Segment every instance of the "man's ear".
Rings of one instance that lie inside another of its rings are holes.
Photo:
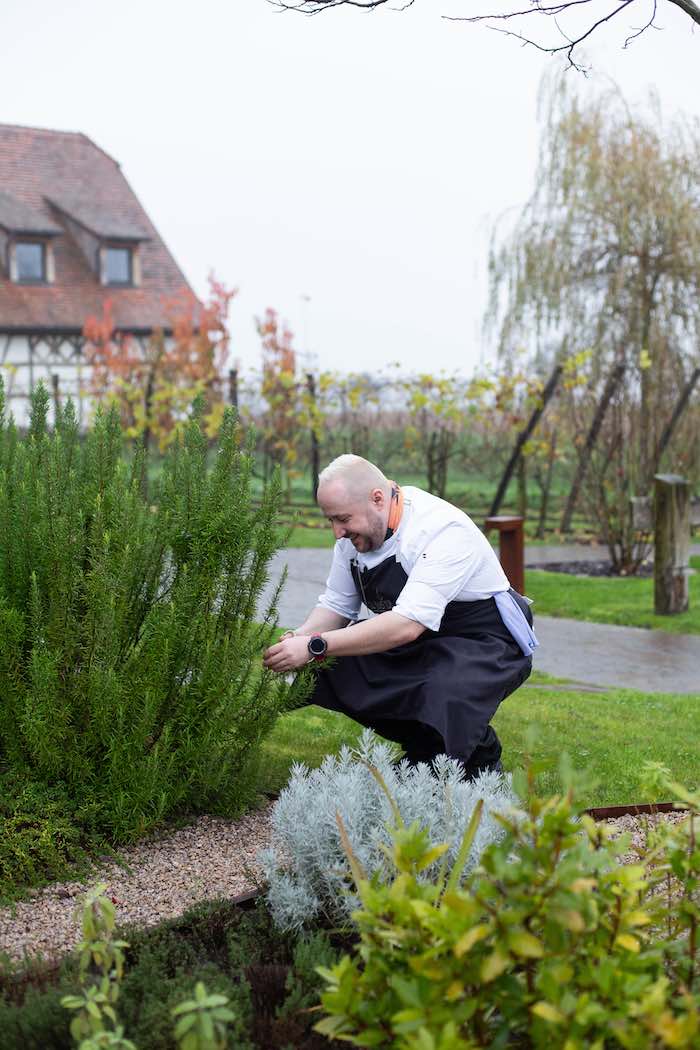
[[[370,495],[370,499],[373,504],[377,507],[381,506],[385,501],[385,496],[383,490],[380,488],[375,488]]]

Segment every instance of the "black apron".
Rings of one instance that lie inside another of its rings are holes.
[[[310,702],[343,713],[365,726],[385,732],[387,723],[396,720],[410,721],[429,726],[442,737],[445,753],[466,762],[489,731],[489,723],[502,700],[519,687],[531,673],[532,656],[525,656],[503,622],[493,597],[485,600],[448,602],[438,631],[426,630],[417,640],[380,653],[335,658],[329,667],[321,667]],[[364,604],[374,613],[392,610],[407,580],[406,572],[393,556],[371,569],[360,571],[356,560],[351,563],[352,574]],[[516,591],[510,591],[531,624],[533,620],[527,603]]]

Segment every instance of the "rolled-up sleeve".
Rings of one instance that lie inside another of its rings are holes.
[[[430,630],[438,631],[447,604],[454,599],[465,587],[480,561],[480,554],[471,542],[468,531],[458,523],[451,523],[430,539],[419,555],[395,604],[394,611],[421,624]]]
[[[342,552],[338,543],[336,543],[332,563],[325,590],[319,597],[317,604],[334,612],[341,616],[350,620],[356,620],[359,616],[361,605],[361,599],[351,572],[348,559]]]

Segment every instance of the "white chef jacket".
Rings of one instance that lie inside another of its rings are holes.
[[[335,544],[333,560],[324,593],[319,596],[318,604],[350,620],[357,620],[362,603],[349,566],[354,560],[361,570],[372,568],[393,556],[409,577],[392,610],[434,631],[438,630],[447,604],[452,601],[471,601],[489,598],[509,591],[509,582],[492,547],[482,532],[464,512],[445,501],[414,486],[406,486],[402,488],[404,499],[402,518],[395,532],[377,551],[358,553],[349,539],[341,538]]]

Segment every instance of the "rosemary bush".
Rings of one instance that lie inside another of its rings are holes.
[[[144,493],[145,464],[141,457],[126,458],[117,411],[99,411],[90,432],[81,436],[71,402],[61,409],[53,432],[47,426],[48,392],[40,385],[32,398],[31,426],[25,438],[6,420],[0,388],[0,775],[10,780],[64,786],[85,821],[116,842],[136,837],[177,811],[235,812],[251,798],[260,743],[280,711],[295,705],[306,684],[303,674],[292,686],[260,668],[260,652],[274,637],[277,593],[261,618],[256,615],[269,561],[284,539],[276,525],[281,489],[274,479],[256,508],[251,503],[251,454],[241,447],[236,419],[229,413],[223,422],[214,464],[209,466],[198,406],[173,447],[148,500]]]
[[[347,924],[360,899],[349,891],[350,867],[341,839],[337,816],[341,817],[354,853],[369,875],[387,879],[393,867],[386,850],[391,843],[392,804],[371,768],[380,774],[404,821],[428,829],[435,840],[448,843],[448,860],[453,862],[477,802],[483,799],[483,815],[464,869],[469,872],[485,847],[505,834],[492,812],[509,811],[514,803],[509,778],[493,772],[483,773],[475,782],[463,782],[461,764],[442,755],[436,760],[434,777],[426,764],[411,768],[405,760],[395,765],[396,748],[380,741],[371,730],[364,730],[355,752],[344,746],[338,756],[328,755],[319,769],[311,770],[302,764],[294,765],[290,780],[272,810],[272,846],[259,854],[269,883],[268,900],[274,920],[282,929],[300,929],[322,917],[333,923]],[[424,872],[424,878],[432,878],[440,866],[438,861]]]

